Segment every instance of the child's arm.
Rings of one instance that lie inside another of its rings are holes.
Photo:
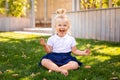
[[[87,49],[83,51],[77,49],[75,45],[73,48],[72,46],[72,53],[79,56],[85,55],[89,55],[90,53],[90,49]]]
[[[44,38],[41,38],[40,41],[40,43],[43,47],[46,52],[49,53],[52,51],[52,47],[48,45],[46,44],[48,43],[46,43]]]

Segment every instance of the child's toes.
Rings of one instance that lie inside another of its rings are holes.
[[[68,71],[66,70],[64,70],[60,73],[66,76],[68,76]]]

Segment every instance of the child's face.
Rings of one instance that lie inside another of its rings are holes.
[[[69,24],[68,20],[64,19],[57,19],[55,26],[57,33],[57,35],[61,37],[65,36],[69,28]]]

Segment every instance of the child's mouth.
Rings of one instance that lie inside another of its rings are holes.
[[[66,31],[64,30],[58,30],[62,33]]]

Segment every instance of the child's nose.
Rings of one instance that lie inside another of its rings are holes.
[[[64,26],[61,26],[61,28],[64,28]]]

